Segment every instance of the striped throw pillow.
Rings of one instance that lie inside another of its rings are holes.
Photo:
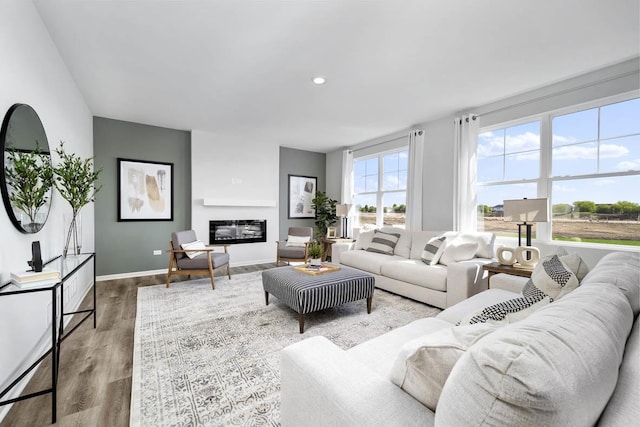
[[[401,235],[397,233],[389,233],[383,232],[379,230],[375,230],[373,238],[366,251],[378,253],[383,254],[392,255],[395,247]]]
[[[424,263],[429,265],[433,265],[437,264],[446,246],[446,237],[442,236],[440,237],[432,238],[425,246],[422,253],[421,258]]]

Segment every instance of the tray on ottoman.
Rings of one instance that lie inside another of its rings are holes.
[[[370,313],[373,294],[375,286],[375,277],[365,272],[344,266],[328,274],[312,275],[296,271],[294,267],[279,267],[262,272],[262,277],[266,306],[269,302],[270,293],[299,314],[299,325],[300,333],[304,333],[304,315],[313,312],[337,306],[346,303],[363,299],[367,299],[367,312]]]

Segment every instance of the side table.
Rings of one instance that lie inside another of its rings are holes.
[[[331,258],[332,254],[332,245],[335,243],[350,243],[354,241],[353,239],[345,238],[330,238],[324,237],[320,239],[323,248],[323,252],[322,261],[327,261],[328,258]]]
[[[491,277],[495,274],[502,273],[517,276],[523,277],[530,278],[534,268],[518,266],[520,265],[510,266],[501,264],[498,262],[492,262],[483,266],[483,270],[488,271],[488,285],[490,285],[490,281]]]

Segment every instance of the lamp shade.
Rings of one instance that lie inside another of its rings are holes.
[[[337,204],[336,207],[336,215],[340,217],[347,217],[349,212],[350,206],[352,205],[346,204]]]
[[[513,222],[549,222],[548,198],[528,199],[524,199],[504,200],[504,221]]]

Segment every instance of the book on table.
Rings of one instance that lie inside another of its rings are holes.
[[[11,281],[19,285],[23,285],[30,284],[36,282],[41,282],[40,284],[45,281],[51,281],[55,282],[61,279],[61,275],[60,271],[48,268],[44,268],[41,272],[28,271],[16,272],[11,272]]]

